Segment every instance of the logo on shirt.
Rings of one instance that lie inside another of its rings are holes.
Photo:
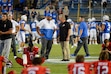
[[[6,27],[6,24],[4,24],[4,27]]]
[[[61,26],[64,27],[66,25],[64,24]]]

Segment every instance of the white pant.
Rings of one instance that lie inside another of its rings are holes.
[[[32,39],[35,40],[36,38],[40,38],[40,36],[36,31],[32,31]]]
[[[25,32],[23,31],[19,31],[16,37],[18,38],[16,39],[20,42],[25,42]]]
[[[90,32],[89,36],[90,34],[90,40],[94,40],[92,39],[97,40],[97,38],[96,29],[91,29]]]
[[[110,33],[103,33],[102,36],[102,42],[103,44],[105,39],[109,39],[110,37]]]

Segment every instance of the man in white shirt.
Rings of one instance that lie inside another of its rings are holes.
[[[37,31],[38,33],[41,37],[41,45],[42,43],[41,52],[41,56],[46,58],[47,60],[49,58],[49,54],[52,47],[53,35],[55,31],[56,27],[55,23],[52,21],[52,14],[48,13],[46,16],[46,18],[40,21],[37,26]]]
[[[16,48],[15,37],[20,28],[19,24],[14,20],[13,19],[12,20],[13,16],[10,12],[8,15],[8,19],[12,22],[12,28],[13,26],[12,33],[12,49],[14,56],[15,59],[17,55],[16,51]]]

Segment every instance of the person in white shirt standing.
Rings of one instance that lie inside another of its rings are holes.
[[[8,14],[8,18],[12,23],[12,28],[13,26],[12,33],[12,49],[14,56],[15,59],[17,56],[16,50],[16,46],[15,37],[20,28],[19,24],[14,20],[13,21],[13,17],[12,13],[10,13]]]
[[[52,20],[52,14],[48,13],[45,18],[46,19],[41,20],[37,26],[37,31],[38,33],[41,37],[41,41],[42,47],[41,48],[41,52],[40,52],[42,57],[45,57],[47,60],[49,58],[49,54],[52,47],[53,39],[53,35],[56,29],[57,28],[55,24]]]

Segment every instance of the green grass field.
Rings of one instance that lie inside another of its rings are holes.
[[[67,64],[69,63],[54,63],[46,62],[42,65],[44,66],[48,66],[46,67],[50,68],[51,72],[51,74],[68,74],[67,68]],[[62,51],[60,47],[60,45],[53,45],[52,49],[50,53],[49,59],[62,59]],[[13,67],[11,68],[7,68],[7,72],[9,72],[11,70],[16,70],[17,74],[21,74],[20,73],[23,67],[17,64],[13,57],[13,55],[11,51],[10,53],[10,57],[9,58],[13,63]],[[89,52],[91,56],[98,56],[101,50],[101,45],[90,45],[88,46],[89,48]],[[82,47],[78,54],[82,54],[85,55],[84,50]],[[73,53],[76,47],[73,48],[69,50],[71,50],[71,55]],[[20,57],[21,57],[21,54],[20,53],[16,54]],[[36,45],[39,47],[40,49],[40,45]],[[72,56],[71,59],[74,59]],[[89,60],[91,59],[89,58],[88,58]]]

